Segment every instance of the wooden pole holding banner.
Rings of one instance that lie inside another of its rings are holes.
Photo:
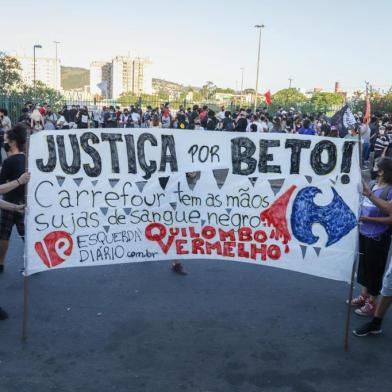
[[[351,278],[351,282],[350,284],[348,300],[347,309],[347,314],[345,328],[344,350],[347,352],[349,348],[349,333],[351,317],[352,310],[351,306],[351,302],[353,298],[354,282],[355,274],[358,261],[359,257],[359,252],[357,252],[357,254],[356,258],[353,263]]]
[[[355,259],[353,263],[349,293],[347,307],[347,316],[345,326],[345,331],[344,348],[347,353],[349,346],[349,333],[351,317],[352,308],[351,307],[351,302],[353,298],[354,282],[356,269],[359,262],[360,253],[359,252],[359,246],[357,248],[357,254]],[[362,162],[362,144],[361,131],[359,128],[358,133],[358,148],[359,164],[361,172],[362,177],[362,171],[363,167]],[[366,99],[368,96],[368,84],[366,84]],[[358,239],[358,245],[359,245],[359,238]]]
[[[26,341],[27,339],[28,310],[29,296],[28,276],[26,275],[27,267],[27,250],[26,241],[24,241],[24,272],[23,305],[23,310],[22,333],[22,340]],[[25,171],[28,172],[28,165],[29,149],[31,130],[28,126],[27,131],[25,149]],[[26,234],[27,212],[26,214],[27,202],[27,193],[28,181],[25,186],[25,194],[24,198],[25,208],[25,234]]]

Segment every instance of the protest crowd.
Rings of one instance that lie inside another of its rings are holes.
[[[362,287],[361,294],[352,300],[351,305],[356,308],[356,314],[366,317],[371,317],[371,321],[352,332],[358,336],[380,333],[382,320],[392,300],[392,263],[388,268],[388,254],[391,240],[392,214],[392,120],[388,114],[352,113],[347,105],[330,118],[324,113],[302,113],[293,109],[285,110],[281,107],[273,116],[268,112],[268,108],[248,109],[239,107],[232,111],[227,110],[223,107],[217,112],[208,107],[195,105],[191,108],[180,107],[178,111],[172,111],[167,103],[155,108],[148,106],[144,111],[136,104],[122,110],[118,105],[89,110],[86,106],[69,105],[56,112],[48,104],[36,105],[27,102],[16,124],[12,126],[6,109],[0,109],[0,156],[6,157],[2,163],[0,174],[0,193],[5,194],[0,204],[0,273],[4,272],[4,262],[12,229],[15,224],[20,236],[24,236],[24,212],[25,194],[24,185],[30,177],[25,171],[25,157],[24,153],[27,130],[38,133],[43,130],[101,128],[149,128],[178,129],[238,132],[256,132],[285,133],[345,138],[362,141],[362,151],[363,169],[370,172],[373,181],[364,184],[361,222],[360,227],[360,257],[358,271],[358,282]],[[180,262],[174,262],[171,269],[180,274],[187,274]],[[0,307],[0,319],[7,319],[7,313]]]

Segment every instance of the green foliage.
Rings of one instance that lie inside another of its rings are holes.
[[[274,94],[273,94],[272,98],[272,102],[275,104],[283,106],[291,106],[300,104],[304,103],[308,100],[305,95],[301,93],[295,88],[286,88],[288,89],[284,89],[280,90]]]
[[[3,52],[0,52],[0,94],[8,94],[12,92],[16,88],[21,85],[21,78],[20,76],[21,66],[18,60],[14,57],[7,55]]]
[[[87,69],[76,67],[71,67],[61,66],[61,85],[64,90],[68,90],[73,89],[82,88],[85,86],[89,85],[90,71]]]
[[[30,102],[42,103],[46,102],[52,106],[56,110],[60,109],[62,105],[63,100],[63,96],[56,90],[46,86],[45,84],[40,81],[36,81],[36,89],[32,86],[26,85],[22,85],[19,91],[14,94],[14,95],[19,97],[23,102],[32,101]]]
[[[236,93],[234,89],[228,88],[216,88],[215,93],[231,94],[235,94]]]
[[[381,117],[385,113],[392,113],[392,91],[389,91],[386,95],[376,94],[370,94],[371,109],[371,113]],[[366,100],[363,98],[359,98],[355,100],[353,106],[353,110],[356,112],[360,111],[365,114],[366,108]]]
[[[213,82],[209,81],[207,81],[205,85],[203,85],[200,91],[204,99],[208,101],[210,99],[214,96],[217,89],[217,87]]]
[[[323,110],[332,106],[342,105],[344,101],[344,97],[341,95],[335,93],[329,92],[318,92],[313,94],[310,101],[315,107],[318,110]]]

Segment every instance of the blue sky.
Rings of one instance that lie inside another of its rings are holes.
[[[255,87],[258,36],[254,24],[263,22],[266,26],[262,35],[261,90],[287,88],[289,75],[294,77],[293,86],[306,89],[320,86],[327,90],[332,89],[335,81],[340,81],[343,89],[351,90],[363,88],[365,79],[380,89],[388,89],[392,83],[392,67],[391,28],[392,0],[307,0],[259,0],[225,1],[209,0],[185,1],[169,0],[165,1],[87,0],[43,0],[36,2],[25,0],[2,0],[2,19],[0,30],[2,36],[0,49],[21,54],[31,54],[33,43],[43,44],[42,55],[54,56],[54,40],[60,41],[59,56],[63,65],[88,67],[91,60],[108,59],[118,54],[148,56],[153,63],[149,68],[149,75],[192,85],[201,85],[208,79],[223,87],[240,87],[241,67],[245,68],[244,77],[244,87]]]

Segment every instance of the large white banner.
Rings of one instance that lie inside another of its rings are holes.
[[[83,130],[45,131],[34,134],[30,139],[29,160],[30,181],[28,188],[26,251],[26,272],[31,274],[56,268],[91,266],[148,261],[187,259],[213,259],[232,260],[287,269],[338,280],[349,281],[357,239],[360,175],[357,143],[351,140],[284,134],[239,133],[156,129],[91,129]]]

